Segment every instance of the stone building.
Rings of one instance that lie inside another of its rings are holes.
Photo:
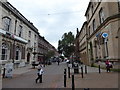
[[[83,64],[88,64],[88,58],[87,45],[87,32],[86,34],[87,30],[87,22],[84,22],[82,27],[79,33],[79,48],[80,58],[81,62],[85,63]]]
[[[33,23],[28,20],[14,7],[6,0],[2,0],[1,2],[0,0],[0,65],[4,65],[3,66],[7,63],[11,63],[10,62],[14,63],[15,68],[16,67],[20,67],[25,65],[25,63],[31,64],[34,61],[39,61],[40,57],[41,54],[46,53],[47,53],[48,50],[53,49],[53,46],[46,40],[42,37],[38,31],[38,30],[33,24]]]
[[[107,59],[111,60],[112,61],[116,61],[120,60],[119,52],[120,52],[119,46],[118,41],[119,43],[119,37],[120,37],[118,33],[119,33],[120,29],[120,2],[119,4],[118,0],[114,0],[114,2],[103,2],[102,0],[98,2],[93,2],[96,0],[90,1],[85,14],[87,22],[87,30],[86,35],[87,39],[86,39],[88,43],[87,44],[88,62],[90,64],[96,61],[100,60],[105,61]],[[83,43],[81,42],[79,43],[80,47],[79,49],[82,48],[81,44]],[[83,35],[80,35],[79,38],[82,38]],[[81,56],[81,58],[83,57],[85,56]],[[81,30],[80,33],[82,32]],[[111,8],[112,7],[114,8]]]

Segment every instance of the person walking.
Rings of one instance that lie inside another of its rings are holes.
[[[37,71],[38,78],[37,76],[36,82],[36,84],[39,79],[39,83],[42,83],[42,75],[44,72],[42,68],[38,68],[38,73]]]
[[[108,72],[112,71],[109,69],[111,68],[109,60],[106,60],[105,65],[106,63],[106,68],[107,72]]]

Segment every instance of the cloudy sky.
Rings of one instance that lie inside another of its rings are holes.
[[[76,28],[81,28],[83,23],[86,19],[84,15],[87,8],[88,4],[90,0],[7,0],[15,7],[29,20],[33,23],[36,28],[38,28],[40,35],[46,37],[44,38],[54,46],[57,48],[58,44],[58,40],[60,40],[63,34],[68,32],[71,31],[72,31],[75,36],[76,32]]]

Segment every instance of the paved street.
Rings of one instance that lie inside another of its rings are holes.
[[[8,78],[4,79],[3,80],[3,88],[58,88],[64,85],[62,85],[63,83],[63,73],[64,69],[66,66],[66,64],[61,64],[58,66],[55,62],[53,65],[45,66],[47,67],[43,68],[45,72],[45,73],[43,77],[43,83],[37,83],[36,85],[35,80],[37,77],[37,71],[38,70],[34,69],[26,73],[19,75],[20,76],[14,75],[16,76],[11,79]]]
[[[54,64],[47,66],[44,68],[45,73],[44,74],[43,79],[43,83],[37,83],[36,85],[35,80],[37,76],[36,71],[37,73],[37,69],[32,69],[28,68],[27,72],[23,72],[23,74],[18,71],[14,72],[15,73],[13,77],[14,78],[7,78],[3,79],[3,88],[64,88],[64,83],[63,83],[64,81],[63,76],[64,68],[66,68],[66,63],[62,63],[58,66],[55,62]],[[118,88],[118,73],[113,72],[107,73],[104,69],[99,75],[98,70],[98,68],[88,67],[88,74],[84,74],[84,78],[81,77],[81,74],[75,74],[75,87],[78,88]],[[67,78],[67,87],[65,88],[71,88],[71,78]],[[72,75],[74,70],[71,70],[72,74],[71,72]]]

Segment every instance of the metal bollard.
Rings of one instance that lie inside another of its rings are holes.
[[[74,79],[74,75],[72,75],[72,90],[75,90],[75,86]]]
[[[68,67],[68,78],[70,78],[70,67]]]
[[[83,79],[83,67],[81,67],[81,73]]]
[[[100,64],[99,66],[99,75],[101,73]]]
[[[2,75],[4,79],[5,77],[5,67],[3,70],[3,74]]]
[[[85,66],[85,74],[87,74],[87,66]]]
[[[64,87],[66,87],[66,69],[64,69]]]

